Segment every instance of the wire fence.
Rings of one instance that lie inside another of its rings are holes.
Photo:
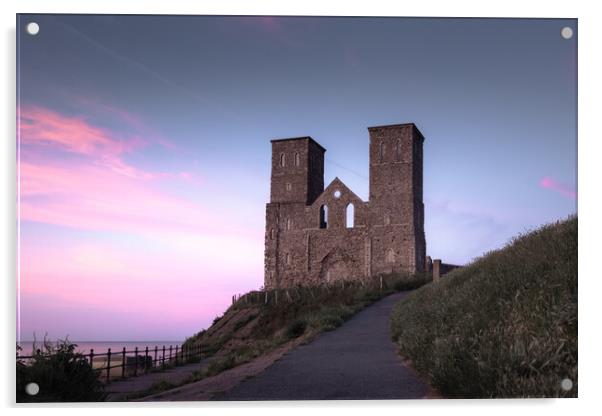
[[[237,294],[232,296],[231,303],[232,307],[244,307],[248,305],[276,305],[282,303],[292,303],[310,299],[314,300],[318,298],[334,296],[339,297],[343,296],[347,293],[352,293],[362,290],[380,292],[394,290],[405,290],[417,288],[433,278],[426,274],[414,275],[393,273],[380,275],[366,281],[358,280],[338,281],[311,286],[304,286],[300,285],[276,289],[265,289],[257,291],[252,291],[245,294]]]
[[[156,346],[152,348],[146,347],[142,349],[136,347],[132,350],[127,350],[125,346],[120,350],[113,350],[109,348],[103,352],[95,352],[93,348],[86,354],[81,354],[95,371],[97,371],[101,380],[108,383],[114,380],[138,376],[152,372],[161,371],[181,365],[198,362],[202,359],[203,352],[201,346],[171,345]],[[27,363],[42,355],[42,350],[37,349],[33,355],[27,356],[16,356],[17,360]]]

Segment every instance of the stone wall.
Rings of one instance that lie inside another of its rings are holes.
[[[271,199],[266,208],[265,269],[265,288],[289,287],[295,285],[327,283],[342,280],[367,280],[376,278],[379,274],[404,271],[412,273],[424,270],[427,264],[424,231],[424,208],[422,200],[422,147],[424,138],[413,124],[369,127],[370,197],[366,203],[351,191],[338,177],[323,189],[324,149],[310,137],[272,140],[272,164]],[[353,223],[347,223],[353,215]]]

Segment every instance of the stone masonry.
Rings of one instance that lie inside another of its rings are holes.
[[[271,196],[266,208],[265,261],[265,288],[272,289],[298,285],[328,283],[344,280],[371,280],[382,274],[396,272],[423,272],[428,266],[424,228],[423,179],[423,136],[413,123],[368,128],[369,136],[369,201],[365,202],[356,195],[337,177],[324,189],[324,148],[310,137],[304,137],[272,140]]]

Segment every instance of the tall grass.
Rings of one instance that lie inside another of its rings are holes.
[[[457,398],[528,397],[577,397],[577,217],[543,227],[528,234],[517,237],[504,249],[490,253],[462,269],[453,271],[438,282],[422,287],[399,303],[394,309],[391,321],[392,338],[398,343],[401,354],[445,396]],[[570,379],[574,386],[567,391],[561,387],[562,379]]]

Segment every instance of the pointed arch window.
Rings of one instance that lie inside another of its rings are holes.
[[[294,162],[295,166],[299,166],[300,164],[300,157],[298,152],[296,152],[294,156]]]
[[[286,163],[286,158],[284,153],[282,153],[280,154],[280,158],[279,162],[281,167],[284,167]]]
[[[390,216],[389,214],[385,214],[384,219],[384,225],[390,225]]]
[[[353,203],[349,203],[346,208],[346,227],[349,228],[353,228],[354,226],[354,205]]]
[[[396,161],[401,161],[401,140],[397,140],[396,147]]]
[[[320,222],[319,227],[320,229],[324,229],[328,228],[328,208],[325,204],[320,207]]]
[[[385,261],[388,263],[395,263],[396,259],[396,255],[395,251],[391,248],[389,248],[386,253],[386,257]]]

